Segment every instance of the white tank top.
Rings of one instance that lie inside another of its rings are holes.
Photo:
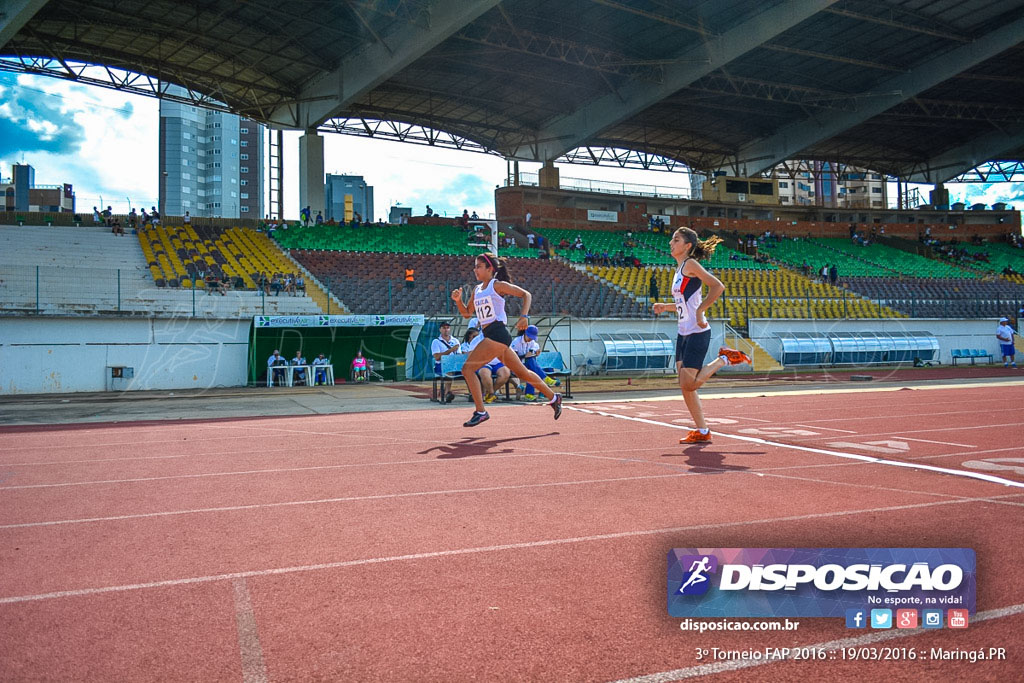
[[[697,310],[702,302],[702,283],[700,279],[686,276],[682,273],[686,260],[676,270],[671,289],[678,316],[678,335],[688,335],[708,331],[709,328],[701,328],[697,323]]]
[[[495,321],[507,323],[507,317],[504,298],[494,290],[495,279],[491,279],[487,286],[478,285],[474,294],[474,301],[475,313],[482,328]]]

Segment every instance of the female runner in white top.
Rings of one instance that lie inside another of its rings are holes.
[[[544,394],[554,411],[554,419],[559,419],[561,412],[561,394],[556,394],[533,372],[527,369],[517,355],[509,346],[512,339],[507,327],[504,296],[513,296],[523,298],[522,314],[515,325],[521,331],[529,325],[529,312],[533,296],[526,290],[512,284],[504,262],[494,254],[485,253],[475,258],[474,275],[480,281],[468,306],[462,301],[462,289],[455,289],[450,295],[464,318],[477,317],[484,336],[467,358],[462,371],[475,405],[475,413],[463,426],[471,427],[489,419],[489,414],[485,411],[480,380],[475,372],[496,357],[521,380],[536,387]]]
[[[704,366],[704,361],[710,344],[711,332],[705,314],[708,309],[725,291],[724,285],[698,262],[712,255],[721,238],[714,236],[702,241],[698,239],[697,234],[689,228],[679,228],[670,240],[670,252],[678,264],[672,286],[673,303],[655,303],[652,308],[655,314],[675,310],[679,317],[675,359],[680,386],[684,400],[697,428],[681,439],[679,443],[707,443],[711,441],[711,435],[704,417],[697,390],[721,368],[731,364],[750,363],[750,358],[742,352],[721,346],[716,359]],[[702,299],[702,285],[708,286],[708,299]]]

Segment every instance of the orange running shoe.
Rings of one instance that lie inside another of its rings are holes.
[[[724,356],[728,361],[729,365],[748,364],[752,364],[750,357],[746,354],[740,351],[726,347],[721,347],[719,350],[719,356]]]
[[[707,434],[703,434],[698,430],[691,430],[686,437],[679,440],[679,443],[684,444],[710,443],[712,439],[710,430]]]

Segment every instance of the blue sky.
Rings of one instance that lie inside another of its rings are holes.
[[[9,177],[11,163],[25,162],[35,167],[37,185],[73,184],[79,211],[86,212],[94,205],[109,204],[117,211],[157,205],[158,100],[49,78],[0,72],[0,176]],[[488,217],[494,212],[493,189],[505,181],[506,161],[494,156],[394,142],[325,134],[325,172],[362,175],[374,189],[376,218],[386,217],[388,207],[399,202],[420,214],[428,203],[438,213],[457,216],[464,208]],[[689,186],[688,174],[561,165],[561,176],[684,188]],[[1006,201],[1020,208],[1024,203],[1024,183],[949,186],[952,201],[985,202]],[[293,218],[298,212],[298,132],[285,132],[285,214]],[[537,171],[538,164],[520,164],[521,171]],[[890,186],[890,201],[894,200],[895,186]],[[919,186],[927,199],[927,186]]]

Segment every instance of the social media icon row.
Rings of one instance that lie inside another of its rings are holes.
[[[895,627],[899,629],[913,629],[921,627],[931,629],[944,628],[943,609],[925,609],[920,612],[921,619],[919,624],[919,614],[917,609],[900,609],[895,611],[895,618],[892,609],[865,609],[855,608],[846,610],[846,628],[862,628],[887,629]],[[968,610],[964,609],[947,609],[945,627],[955,629],[968,628]]]

